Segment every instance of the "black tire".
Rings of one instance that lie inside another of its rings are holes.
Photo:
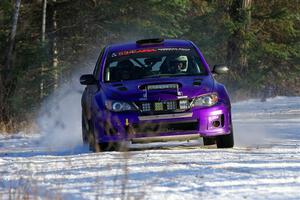
[[[88,143],[88,135],[89,133],[86,120],[83,113],[82,114],[82,140],[84,145],[87,145]]]
[[[117,143],[109,142],[102,142],[98,144],[101,151],[111,151],[118,150],[118,145]]]
[[[88,140],[89,150],[93,152],[97,152],[101,151],[100,148],[99,144],[97,143],[95,138],[94,127],[91,121],[89,119],[88,123],[89,129],[88,127],[88,132],[87,136]]]
[[[234,145],[234,141],[233,132],[229,133],[231,134],[225,135],[221,135],[216,137],[217,148],[232,148]]]
[[[100,140],[99,144],[98,144],[101,151],[120,151],[124,149],[122,143],[120,142],[101,142]],[[104,127],[106,128],[104,130],[108,132],[106,135],[110,135],[115,133],[113,132],[109,131],[113,129],[111,129],[111,124],[107,123],[106,123]]]
[[[98,142],[95,137],[94,125],[93,124],[91,121],[88,121],[88,127],[89,125],[88,134],[87,133],[88,137],[89,150],[93,152],[97,152],[108,151],[118,150],[120,149],[120,145],[119,143],[109,142]]]
[[[213,137],[203,137],[203,142],[204,146],[211,145],[217,144],[216,143],[216,139]]]
[[[95,138],[94,128],[95,127],[91,126],[92,127],[90,132],[89,135],[89,147],[90,151],[95,152],[111,151],[116,150],[118,149],[118,145],[117,143],[107,142],[103,142],[97,143],[96,139]]]

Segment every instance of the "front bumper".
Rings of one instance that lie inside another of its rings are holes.
[[[193,108],[186,112],[178,113],[155,115],[150,115],[142,116],[135,112],[125,112],[121,113],[109,112],[99,112],[94,118],[95,134],[98,142],[116,142],[125,140],[135,142],[151,142],[158,141],[181,140],[189,140],[190,138],[207,137],[213,137],[215,136],[229,134],[232,128],[231,121],[231,115],[230,106],[220,103],[211,107]]]

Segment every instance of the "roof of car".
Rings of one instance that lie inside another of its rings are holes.
[[[166,48],[171,47],[183,47],[191,47],[193,46],[191,42],[187,40],[169,39],[164,39],[163,42],[155,44],[145,45],[140,45],[135,42],[123,43],[109,45],[108,48],[111,50],[109,51],[115,52],[127,50],[142,49],[147,48],[158,47],[162,47]]]

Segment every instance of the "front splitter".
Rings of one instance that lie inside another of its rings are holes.
[[[133,142],[131,143],[144,143],[159,142],[176,141],[178,141],[193,140],[198,139],[202,137],[198,134],[200,133],[197,133],[193,134],[180,135],[166,136],[155,136],[149,137],[135,138],[129,139]]]

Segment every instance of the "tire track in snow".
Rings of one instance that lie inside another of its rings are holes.
[[[6,199],[9,190],[30,187],[40,190],[37,196],[41,198],[58,195],[63,199],[117,199],[122,197],[122,190],[125,182],[125,196],[140,199],[195,199],[199,198],[214,199],[300,199],[300,124],[294,123],[300,118],[295,110],[299,110],[299,97],[293,98],[280,97],[263,103],[253,100],[234,105],[234,111],[235,133],[236,137],[241,136],[237,140],[237,147],[230,149],[217,149],[213,147],[204,147],[200,144],[195,143],[191,146],[185,147],[180,147],[172,145],[166,145],[160,148],[161,144],[155,145],[153,149],[137,150],[129,152],[128,161],[124,162],[127,157],[123,152],[88,153],[87,149],[80,146],[70,150],[52,150],[40,145],[37,137],[24,136],[0,137],[0,199]],[[256,119],[257,114],[273,123],[262,122],[260,118]],[[276,120],[282,117],[287,120]],[[283,99],[285,104],[281,105]]]

